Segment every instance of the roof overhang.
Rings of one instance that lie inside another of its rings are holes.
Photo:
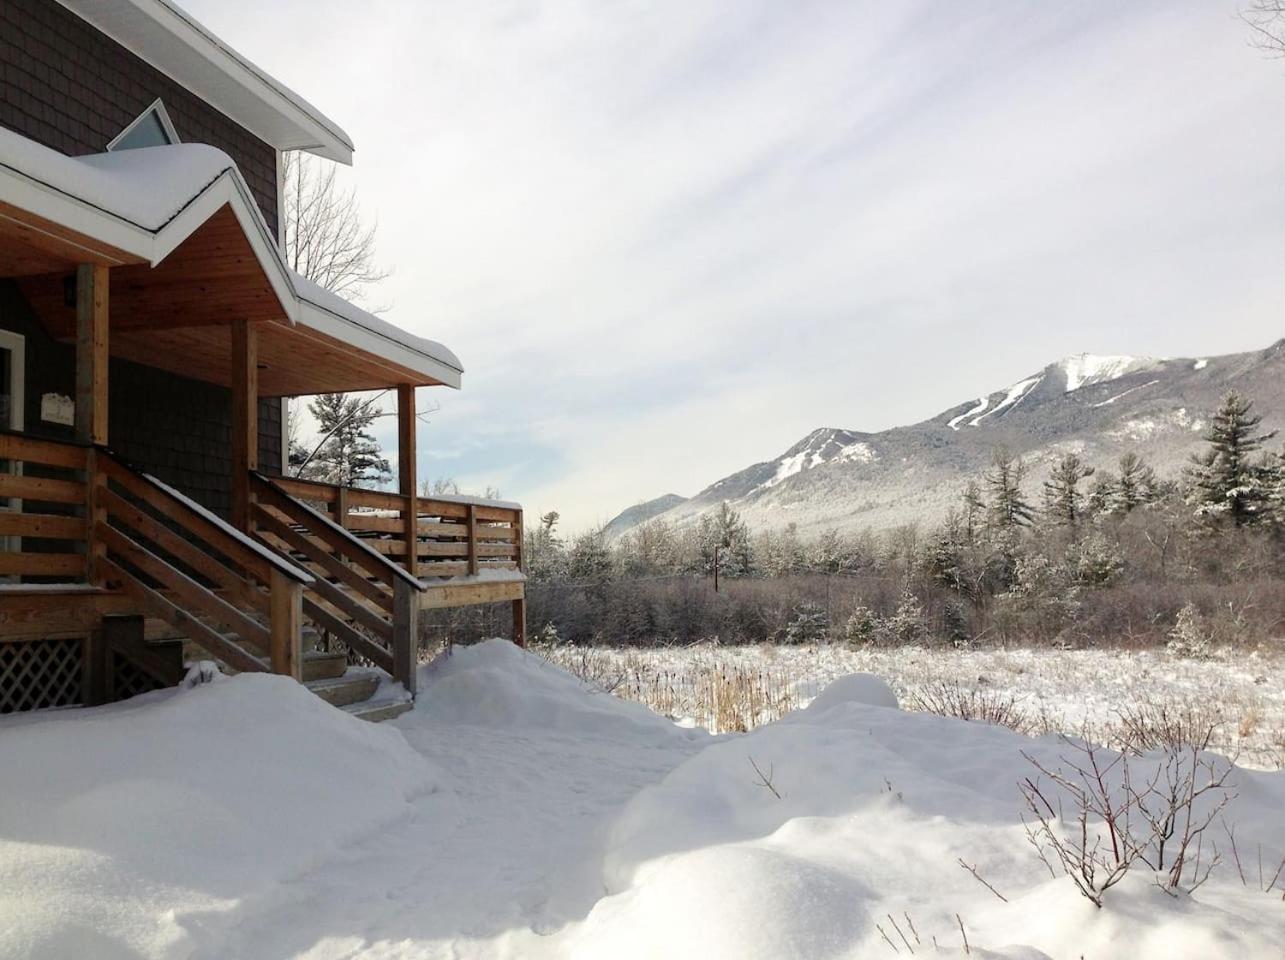
[[[302,150],[349,165],[352,161],[353,144],[342,128],[293,91],[232,49],[187,13],[168,0],[58,0],[64,6],[278,150]]]
[[[293,273],[284,262],[248,188],[233,162],[214,147],[179,145],[72,159],[0,128],[0,276],[25,277],[43,316],[65,325],[66,317],[59,277],[79,263],[92,262],[114,267],[131,313],[121,326],[127,348],[129,329],[151,321],[156,344],[218,354],[214,328],[240,317],[294,330],[292,335],[306,351],[292,359],[285,333],[263,329],[278,341],[277,374],[262,378],[268,389],[284,394],[375,388],[400,383],[460,387],[463,367],[450,349],[402,330]],[[342,374],[313,390],[305,359],[326,356]],[[159,300],[161,289],[184,309],[166,312]],[[140,338],[139,360],[156,364],[155,355]],[[192,331],[199,328],[206,347],[199,346]],[[220,383],[222,374],[206,377]]]

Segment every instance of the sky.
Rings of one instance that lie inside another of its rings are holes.
[[[418,403],[437,410],[419,432],[420,477],[453,477],[466,492],[495,487],[533,512],[557,509],[572,532],[662,493],[692,494],[728,473],[779,454],[816,426],[875,431],[925,419],[1077,352],[1193,357],[1265,347],[1285,332],[1285,65],[1253,50],[1235,3],[1222,0],[959,0],[955,3],[715,0],[586,2],[348,0],[181,0],[191,14],[344,127],[358,148],[348,179],[378,230],[379,261],[393,273],[375,294],[394,324],[449,344],[466,366],[463,391],[423,390]],[[379,437],[395,452],[395,422],[379,420]]]

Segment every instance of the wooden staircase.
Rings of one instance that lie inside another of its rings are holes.
[[[324,700],[351,715],[368,721],[377,722],[393,718],[412,709],[413,703],[408,699],[371,700],[381,683],[378,672],[348,666],[346,653],[314,651],[303,655],[303,679],[305,686]]]

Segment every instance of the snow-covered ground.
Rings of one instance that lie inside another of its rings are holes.
[[[808,703],[827,684],[846,673],[872,673],[888,681],[904,704],[914,705],[914,694],[945,682],[999,698],[1010,698],[1034,729],[1082,733],[1086,730],[1107,741],[1125,712],[1160,707],[1215,725],[1213,744],[1244,767],[1285,770],[1285,653],[1221,650],[1210,660],[1177,659],[1160,650],[1065,650],[1037,648],[958,650],[920,647],[856,648],[840,644],[727,646],[700,644],[685,647],[643,648],[553,648],[542,651],[553,661],[623,696],[641,702],[672,716],[718,730],[716,695],[722,679],[753,681],[767,702],[761,718],[768,721]]]
[[[801,710],[747,734],[718,736],[679,726],[642,707],[593,690],[535,655],[494,640],[425,666],[418,707],[395,722],[372,727],[330,708],[285,679],[244,676],[94,710],[72,710],[0,720],[0,958],[553,958],[867,958],[909,954],[1017,958],[1279,958],[1285,941],[1282,886],[1263,893],[1257,863],[1270,875],[1285,854],[1285,774],[1232,769],[1225,819],[1234,830],[1244,870],[1232,866],[1220,822],[1201,850],[1205,866],[1218,839],[1224,862],[1194,894],[1161,890],[1152,871],[1137,864],[1097,909],[1063,876],[1052,877],[1025,838],[1019,781],[1031,775],[1056,799],[1057,789],[1026,757],[1055,770],[1074,749],[1053,736],[1029,739],[1006,729],[899,710],[888,687],[870,676],[839,680]],[[1160,759],[1151,755],[1130,760],[1134,784],[1144,782]]]

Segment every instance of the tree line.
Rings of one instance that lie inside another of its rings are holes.
[[[714,637],[730,642],[844,639],[855,642],[1157,642],[1182,632],[1190,646],[1201,638],[1243,643],[1269,639],[1285,622],[1285,449],[1273,449],[1250,400],[1232,392],[1223,398],[1203,438],[1204,446],[1177,477],[1162,478],[1134,451],[1107,467],[1085,463],[1076,452],[1063,452],[1037,489],[1029,481],[1030,463],[997,449],[988,470],[965,486],[955,507],[931,528],[911,523],[885,532],[830,530],[806,539],[794,527],[753,532],[728,503],[684,526],[661,519],[646,521],[611,543],[600,528],[564,540],[554,512],[528,527],[525,549],[533,630],[551,639],[608,643],[684,641]],[[717,596],[707,584],[716,562],[726,584]]]

